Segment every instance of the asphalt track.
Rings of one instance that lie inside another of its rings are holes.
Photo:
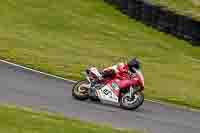
[[[145,101],[144,105],[135,111],[129,111],[121,109],[119,107],[95,103],[88,101],[78,101],[72,98],[71,94],[71,90],[73,83],[60,79],[55,78],[28,70],[7,64],[0,61],[0,102],[2,103],[15,104],[25,106],[29,106],[36,110],[38,109],[45,110],[62,113],[68,117],[75,117],[81,119],[81,120],[94,121],[98,123],[110,124],[112,126],[118,128],[134,128],[144,130],[153,133],[200,133],[200,112],[186,110],[175,107]]]

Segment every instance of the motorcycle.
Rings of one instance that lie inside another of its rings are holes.
[[[144,101],[144,96],[143,92],[144,88],[144,79],[142,71],[140,70],[135,69],[135,73],[134,74],[130,72],[128,78],[134,80],[134,85],[123,87],[125,88],[120,88],[117,83],[118,78],[117,77],[107,78],[103,78],[101,81],[97,78],[100,73],[98,69],[95,67],[89,67],[84,73],[86,79],[78,81],[79,82],[75,83],[72,89],[72,96],[76,99],[81,100],[85,100],[89,99],[93,101],[99,101],[103,103],[103,101],[105,101],[110,102],[114,104],[119,104],[121,108],[129,110],[133,110],[136,109],[142,105]]]

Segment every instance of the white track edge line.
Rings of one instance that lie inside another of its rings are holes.
[[[50,77],[56,78],[59,79],[73,83],[76,83],[77,81],[72,80],[61,77],[51,74],[47,73],[32,69],[33,68],[30,68],[17,64],[4,60],[0,59],[0,63],[1,62],[14,66],[25,69],[26,70],[32,71],[33,72],[38,73],[49,76]],[[173,106],[185,109],[189,109],[190,110],[199,112],[200,110],[196,109],[183,106],[174,104],[173,103],[169,103],[153,100],[149,99],[145,99],[145,101],[146,101],[159,104],[164,105]]]
[[[67,79],[54,75],[47,73],[32,69],[33,68],[30,68],[17,64],[10,62],[0,59],[0,63],[1,62],[14,66],[28,70],[33,72],[38,73],[49,76],[55,78],[67,81],[74,83],[77,81]]]

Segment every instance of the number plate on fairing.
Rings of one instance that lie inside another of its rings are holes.
[[[111,90],[109,85],[107,85],[105,86],[99,90],[97,90],[98,95],[99,99],[109,101],[118,103],[118,97],[114,94],[112,90]]]

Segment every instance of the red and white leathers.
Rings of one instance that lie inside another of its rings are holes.
[[[130,86],[136,83],[137,81],[134,79],[130,79],[129,77],[128,70],[129,72],[128,64],[124,63],[121,63],[114,65],[107,68],[103,69],[104,72],[114,70],[115,76],[116,78],[117,76],[116,81],[116,82],[120,88],[127,88],[125,87]]]

